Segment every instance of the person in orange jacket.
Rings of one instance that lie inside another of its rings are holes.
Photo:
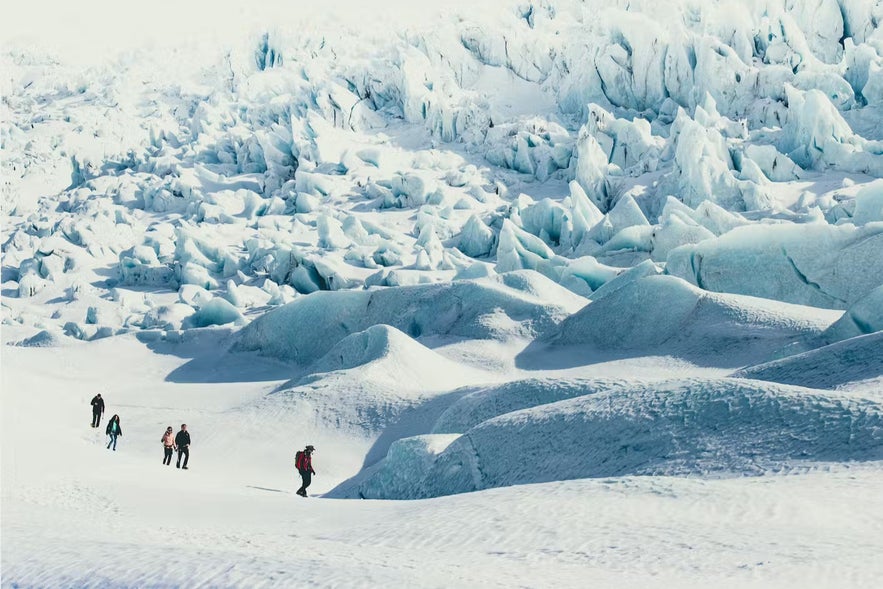
[[[164,454],[163,465],[170,465],[174,449],[176,448],[175,441],[175,435],[171,426],[168,426],[161,440],[164,448]]]

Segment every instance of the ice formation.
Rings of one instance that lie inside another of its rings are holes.
[[[883,416],[878,403],[844,396],[828,396],[811,390],[781,385],[762,385],[750,380],[723,379],[680,381],[629,386],[587,387],[587,395],[501,415],[471,428],[437,454],[423,445],[421,468],[410,470],[392,462],[414,456],[397,449],[372,473],[368,473],[355,489],[344,487],[339,492],[370,498],[414,498],[444,495],[521,483],[588,477],[612,477],[630,474],[704,474],[734,471],[745,473],[770,471],[793,461],[848,460],[879,460],[883,449],[880,426]],[[391,471],[414,475],[408,484],[389,485],[388,478]],[[415,447],[418,442],[401,442],[401,447]]]
[[[878,331],[871,334],[858,336],[805,352],[770,362],[744,368],[736,372],[733,376],[820,388],[836,388],[858,381],[879,379],[883,374],[883,357],[880,353],[880,346],[883,342],[883,335]]]
[[[585,300],[536,273],[509,274],[478,280],[463,280],[445,284],[421,285],[363,291],[324,292],[298,299],[255,320],[242,331],[237,350],[250,350],[308,365],[327,353],[336,342],[376,325],[392,326],[414,338],[438,336],[475,339],[531,338],[548,329],[585,304]]]
[[[751,297],[705,292],[673,276],[645,276],[632,281],[602,298],[595,300],[543,336],[551,346],[583,346],[597,354],[629,354],[655,352],[681,356],[702,363],[708,362],[736,366],[767,359],[791,346],[811,346],[820,342],[822,332],[839,317],[839,313],[768,301]]]
[[[501,272],[533,268],[584,297],[601,286],[602,273],[583,273],[592,263],[625,269],[650,259],[705,289],[843,309],[880,284],[879,201],[883,139],[876,130],[883,101],[883,46],[876,3],[853,1],[786,2],[765,0],[745,6],[554,0],[524,9],[478,11],[407,37],[372,38],[365,44],[284,30],[244,31],[228,50],[194,55],[192,67],[176,62],[177,85],[163,76],[162,51],[139,62],[112,59],[83,71],[50,57],[6,52],[11,79],[4,135],[5,292],[10,303],[3,320],[25,326],[78,324],[70,333],[94,335],[143,329],[199,327],[169,294],[194,284],[233,304],[248,322],[253,309],[281,305],[314,291],[446,281],[482,260]],[[84,277],[95,286],[101,324],[95,333],[65,307],[63,292],[79,289]],[[125,86],[132,74],[153,81],[137,97]],[[102,85],[76,86],[92,74],[106,76]],[[153,105],[143,118],[136,100]]]

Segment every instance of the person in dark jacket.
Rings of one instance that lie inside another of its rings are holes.
[[[122,435],[119,416],[115,414],[108,423],[106,429],[106,433],[110,438],[106,449],[110,449],[112,444],[114,452],[116,449],[117,437]]]
[[[303,497],[307,497],[307,493],[306,489],[311,485],[311,477],[316,474],[312,466],[311,456],[315,449],[312,445],[307,445],[303,451],[296,452],[296,467],[302,479],[302,486],[296,493]]]
[[[164,454],[163,465],[170,465],[174,448],[175,450],[175,435],[171,426],[168,426],[167,429],[161,439],[164,449]]]
[[[176,466],[178,468],[188,469],[189,453],[189,447],[191,440],[186,424],[181,424],[181,430],[175,435],[175,446],[177,447],[178,455]],[[183,456],[183,467],[181,462]]]
[[[92,427],[95,428],[99,427],[102,414],[104,413],[105,408],[104,401],[101,396],[101,394],[97,394],[91,401],[92,411]]]

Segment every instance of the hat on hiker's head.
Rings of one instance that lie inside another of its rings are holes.
[[[310,445],[307,445],[305,449],[308,451],[315,451],[315,450],[314,446]]]

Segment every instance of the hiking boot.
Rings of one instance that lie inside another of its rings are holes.
[[[184,466],[180,468],[187,470],[185,469],[188,469],[188,466]]]

